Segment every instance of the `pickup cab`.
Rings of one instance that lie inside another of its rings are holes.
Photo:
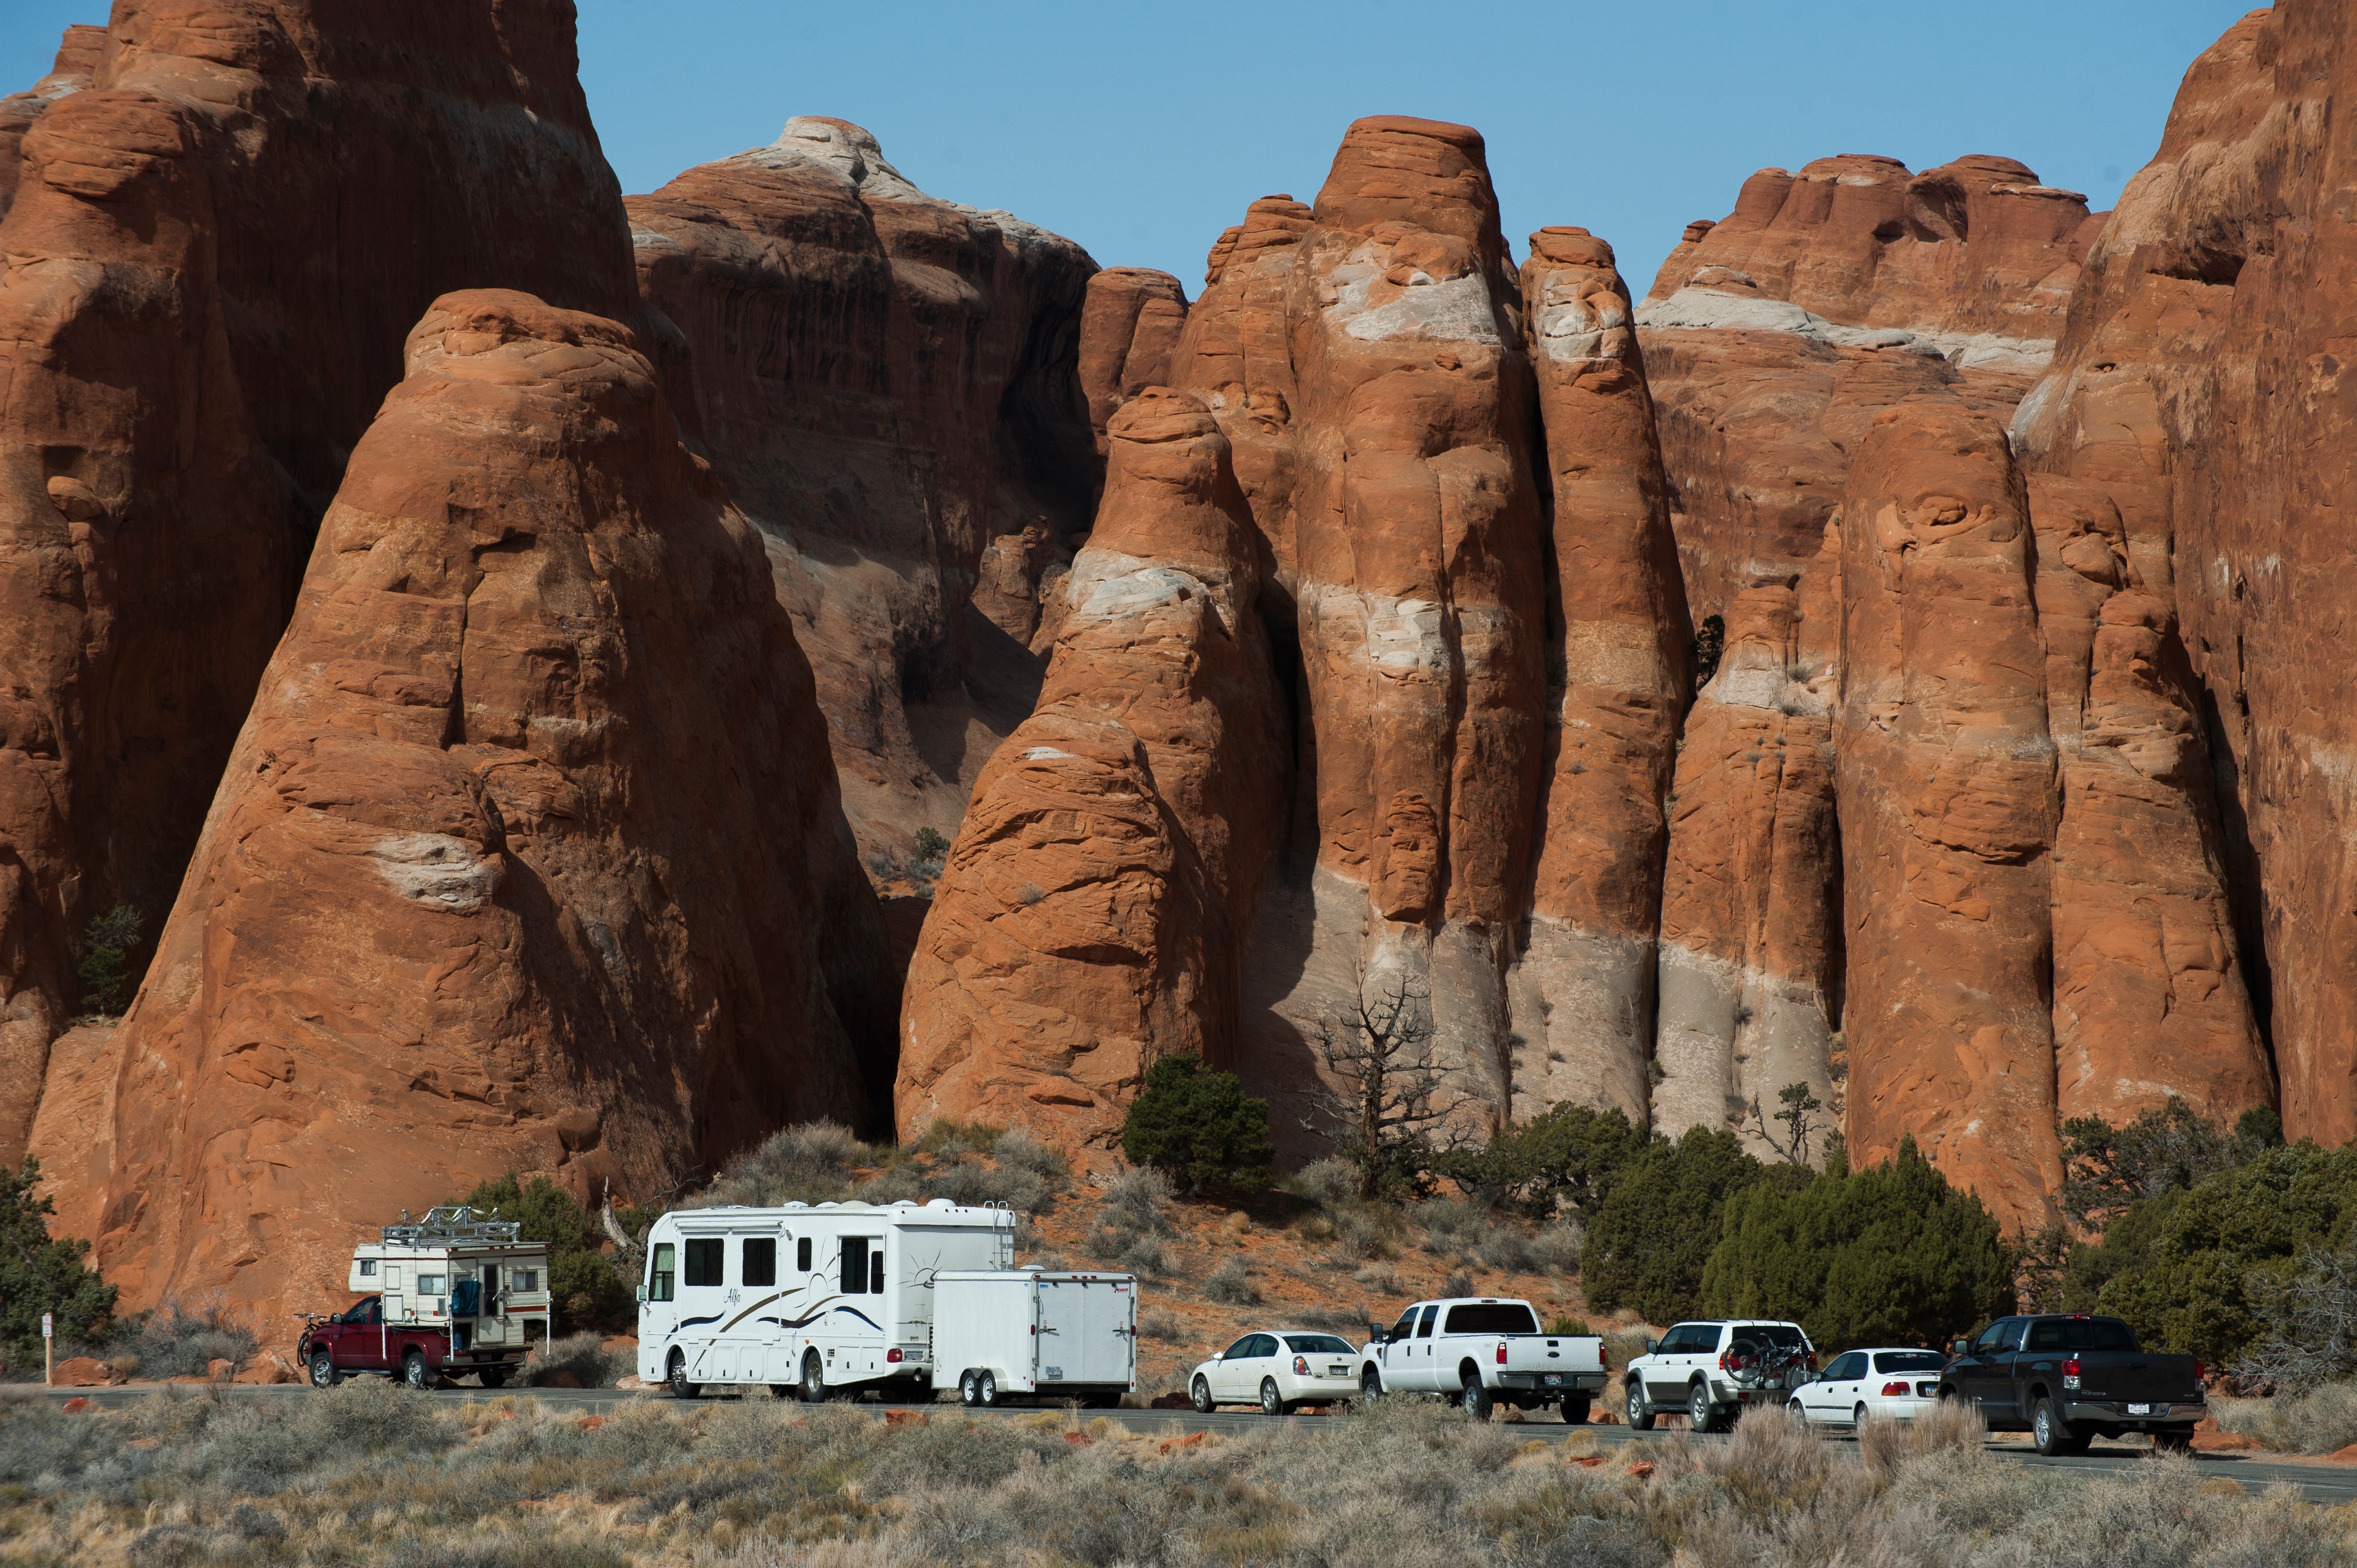
[[[1372,1338],[1361,1353],[1361,1389],[1367,1397],[1400,1391],[1437,1393],[1459,1402],[1479,1420],[1500,1402],[1533,1411],[1559,1402],[1566,1423],[1586,1423],[1591,1401],[1605,1387],[1606,1376],[1600,1337],[1544,1334],[1527,1301],[1505,1298],[1452,1298],[1412,1305],[1390,1330]]]
[[[371,1294],[339,1314],[309,1317],[298,1343],[298,1354],[314,1386],[330,1387],[357,1373],[395,1375],[417,1389],[430,1387],[451,1359],[448,1331],[386,1320],[382,1295]],[[506,1380],[505,1366],[486,1366],[479,1369],[485,1388],[497,1388]]]
[[[2157,1447],[2187,1449],[2197,1422],[2206,1414],[2203,1365],[2193,1356],[2146,1352],[2124,1320],[2083,1314],[2002,1317],[1969,1339],[1958,1339],[1949,1348],[1953,1358],[1941,1376],[1941,1397],[1966,1401],[1978,1410],[1993,1431],[2030,1431],[2041,1455],[2082,1453],[2093,1436],[2116,1437],[2131,1432],[2150,1434]]]

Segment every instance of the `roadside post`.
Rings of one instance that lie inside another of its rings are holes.
[[[41,1322],[42,1335],[44,1342],[45,1385],[53,1385],[53,1360],[54,1320],[52,1313],[43,1313]]]

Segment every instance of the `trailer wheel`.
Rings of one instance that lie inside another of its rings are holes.
[[[1561,1404],[1562,1420],[1567,1424],[1577,1425],[1587,1423],[1590,1413],[1590,1397],[1584,1393],[1564,1395]]]
[[[482,1387],[488,1390],[500,1389],[506,1383],[509,1369],[500,1366],[480,1368],[479,1374]]]
[[[342,1380],[342,1374],[334,1367],[330,1353],[324,1348],[313,1352],[309,1361],[309,1376],[314,1387],[328,1388],[335,1386]]]
[[[1000,1393],[993,1372],[985,1369],[979,1375],[977,1382],[977,1393],[980,1405],[985,1408],[994,1408],[1001,1403]]]
[[[968,1369],[961,1375],[958,1387],[962,1404],[970,1408],[981,1405],[978,1373],[973,1369]]]
[[[667,1365],[667,1381],[673,1397],[681,1400],[695,1400],[701,1395],[699,1386],[688,1380],[686,1363],[683,1352],[675,1348],[671,1353]]]
[[[803,1362],[801,1387],[801,1396],[802,1402],[814,1404],[825,1402],[829,1397],[829,1391],[825,1382],[822,1359],[815,1350],[807,1352]]]
[[[420,1350],[412,1348],[404,1358],[403,1381],[411,1389],[424,1391],[430,1387],[430,1378],[425,1357]]]

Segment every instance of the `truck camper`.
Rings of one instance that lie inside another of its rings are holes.
[[[425,1219],[383,1226],[379,1240],[354,1248],[347,1284],[363,1297],[341,1314],[308,1317],[297,1348],[313,1383],[326,1387],[353,1373],[386,1373],[422,1389],[440,1377],[477,1373],[485,1387],[500,1387],[524,1362],[534,1326],[544,1344],[549,1331],[550,1305],[546,1245],[522,1240],[517,1222],[490,1219],[471,1208],[456,1206],[431,1208]]]

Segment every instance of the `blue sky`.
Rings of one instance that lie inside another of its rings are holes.
[[[628,191],[650,190],[683,167],[770,141],[791,114],[828,113],[866,125],[901,172],[935,195],[1008,210],[1081,241],[1101,263],[1161,266],[1197,292],[1208,246],[1255,196],[1283,190],[1309,200],[1349,121],[1365,113],[1401,113],[1462,121],[1484,131],[1515,254],[1542,223],[1579,222],[1613,242],[1637,294],[1689,220],[1725,215],[1749,171],[1841,152],[1885,153],[1920,169],[1970,151],[2009,155],[2104,208],[2151,154],[2184,67],[2249,6],[2228,0],[1984,0],[1968,5],[1694,0],[1673,5],[1489,4],[1201,6],[1122,4],[832,5],[802,0],[579,0],[584,81],[603,143]],[[102,4],[8,0],[0,17],[0,81],[12,91],[42,75],[64,23],[102,19]]]

